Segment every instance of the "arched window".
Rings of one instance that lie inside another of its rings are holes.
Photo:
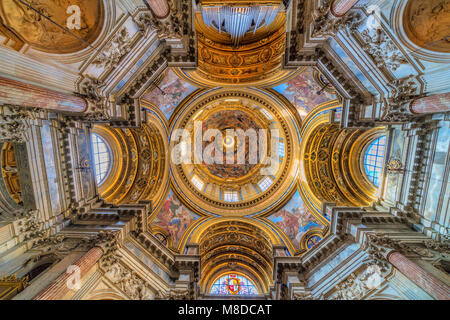
[[[229,273],[217,279],[212,286],[210,292],[211,295],[258,295],[258,291],[254,284],[247,278],[241,275],[233,273]]]
[[[364,167],[367,175],[370,181],[377,187],[379,186],[379,181],[381,174],[382,170],[385,151],[386,140],[386,136],[381,136],[370,143],[370,144],[366,150],[364,157]]]
[[[95,168],[95,175],[97,184],[101,184],[105,178],[109,170],[111,161],[110,152],[108,147],[104,139],[100,135],[93,133],[92,136],[93,149]]]

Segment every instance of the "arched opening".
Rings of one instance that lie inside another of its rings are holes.
[[[241,274],[235,273],[228,273],[223,275],[216,279],[209,290],[209,294],[214,295],[222,295],[229,296],[227,295],[236,296],[252,296],[260,294],[257,288],[249,278]]]
[[[379,186],[383,168],[383,164],[386,144],[386,136],[384,135],[377,138],[370,142],[364,150],[364,165],[365,173],[370,181],[377,187]]]
[[[273,269],[272,265],[273,255],[272,245],[267,235],[255,225],[238,221],[228,221],[224,222],[220,222],[210,227],[201,235],[199,245],[200,253],[202,257],[202,273],[201,286],[203,294],[213,296],[229,296],[233,297],[256,296],[267,294],[272,283],[272,277]]]
[[[99,135],[95,133],[92,133],[92,142],[94,162],[94,169],[96,181],[99,186],[104,182],[110,171],[112,158],[110,148],[104,139]]]

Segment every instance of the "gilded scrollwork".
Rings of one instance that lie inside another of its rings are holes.
[[[350,156],[352,148],[360,135],[363,134],[363,130],[349,129],[339,129],[338,125],[332,124],[323,124],[315,128],[308,137],[307,147],[305,151],[304,158],[305,176],[309,186],[319,198],[323,201],[335,202],[339,205],[356,206],[366,206],[373,199],[367,196],[365,190],[362,190],[357,181],[362,180],[361,171],[351,170],[354,165],[353,160]]]

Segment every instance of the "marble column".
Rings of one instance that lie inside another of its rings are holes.
[[[420,114],[431,113],[446,112],[450,111],[450,93],[446,93],[442,94],[438,94],[429,96],[412,101],[409,107],[411,112],[414,114]]]
[[[168,0],[147,0],[147,2],[155,16],[156,17],[160,19],[163,19],[167,17],[169,13],[169,7],[167,1]]]
[[[66,272],[62,274],[54,281],[44,290],[32,300],[59,300],[63,298],[70,290],[67,285],[67,281],[74,275]],[[78,260],[73,264],[78,267],[80,271],[80,279],[82,279],[87,273],[99,260],[103,254],[103,250],[99,247],[94,247],[85,254]]]
[[[433,297],[438,300],[450,300],[450,287],[437,278],[433,275],[416,264],[397,251],[393,251],[387,255],[387,260],[397,269],[413,282]]]
[[[345,15],[359,0],[334,0],[331,7],[331,12],[334,16],[339,17],[341,17]]]
[[[27,107],[40,108],[66,112],[84,112],[87,108],[87,103],[83,98],[73,95],[54,91],[41,87],[2,77],[0,77],[0,105],[9,105]]]

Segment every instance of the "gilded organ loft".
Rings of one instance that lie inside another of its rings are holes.
[[[59,0],[2,0],[0,10],[0,300],[178,300],[251,298],[273,300],[449,300],[450,138],[450,0]]]

